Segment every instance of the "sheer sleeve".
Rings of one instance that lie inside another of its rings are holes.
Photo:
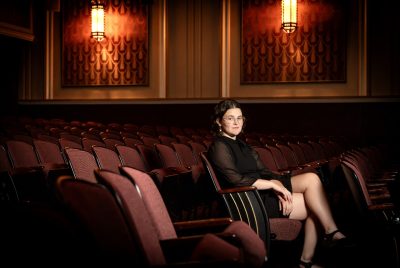
[[[257,179],[244,176],[237,169],[235,163],[234,158],[230,149],[227,145],[222,142],[215,141],[213,145],[209,148],[208,155],[210,159],[217,174],[228,183],[237,186],[249,186],[253,184]]]
[[[271,171],[267,168],[261,160],[257,152],[257,151],[252,148],[251,147],[251,152],[256,161],[257,167],[261,176],[262,179],[281,179],[286,178],[291,176],[289,174],[285,175],[278,174]]]

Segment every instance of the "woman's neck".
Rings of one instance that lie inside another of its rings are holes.
[[[224,132],[222,132],[222,136],[224,136],[234,140],[236,140],[236,136],[231,136],[227,134]]]

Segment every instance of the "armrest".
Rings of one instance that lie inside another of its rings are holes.
[[[366,183],[368,188],[376,189],[376,188],[380,189],[378,188],[387,188],[387,183],[383,182],[378,182],[379,181],[375,182],[368,182]]]
[[[379,194],[374,194],[370,196],[371,200],[374,202],[381,202],[386,201],[391,199],[391,197],[389,193],[383,193]]]
[[[231,193],[242,192],[249,191],[253,191],[257,189],[255,186],[245,186],[241,187],[237,187],[224,189],[219,190],[218,193],[223,194]]]
[[[375,211],[389,209],[393,209],[395,208],[394,204],[390,203],[381,203],[383,204],[378,204],[370,205],[368,206],[368,210]]]
[[[234,221],[230,218],[210,218],[212,219],[193,220],[189,221],[175,222],[173,224],[175,229],[179,236],[185,235],[202,234],[211,232],[213,233],[222,231]]]

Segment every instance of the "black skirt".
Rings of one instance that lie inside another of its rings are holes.
[[[269,218],[279,218],[286,217],[286,218],[289,216],[284,216],[279,208],[279,200],[277,196],[273,190],[259,190],[260,196],[264,204],[267,213]],[[286,177],[277,180],[281,181],[285,188],[292,192],[292,188],[291,181],[290,177]]]

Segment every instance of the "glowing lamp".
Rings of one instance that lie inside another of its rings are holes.
[[[91,37],[92,37],[98,41],[101,41],[105,36],[105,21],[104,4],[99,2],[100,1],[92,1],[91,6]]]
[[[297,26],[297,0],[282,0],[281,2],[282,14],[282,29],[287,33],[292,33],[296,30]]]

